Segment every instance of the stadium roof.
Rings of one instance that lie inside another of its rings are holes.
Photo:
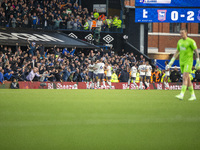
[[[79,39],[77,39],[70,37],[67,35],[61,32],[55,31],[49,31],[41,30],[27,29],[19,28],[21,29],[5,28],[0,28],[0,44],[3,45],[8,45],[13,46],[17,44],[15,43],[19,43],[20,46],[25,46],[28,44],[27,39],[27,37],[30,42],[34,42],[37,44],[42,44],[46,47],[52,47],[55,45],[57,45],[57,47],[65,47],[69,48],[73,47],[82,48],[98,48],[97,46],[93,45]]]

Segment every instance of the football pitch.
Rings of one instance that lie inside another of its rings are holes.
[[[197,101],[187,101],[190,95],[188,90],[183,101],[178,100],[173,97],[181,91],[147,90],[58,90],[0,90],[0,149],[3,150],[148,150],[200,150],[200,91],[195,91],[197,97]]]

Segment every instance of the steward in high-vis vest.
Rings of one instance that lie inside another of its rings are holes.
[[[89,30],[89,24],[87,19],[84,25],[84,30]]]
[[[104,21],[106,18],[107,17],[103,14],[101,15],[100,15],[98,19],[100,19],[100,18]]]
[[[190,77],[191,82],[195,77],[195,75],[196,71],[194,67],[193,66],[192,70],[189,75]]]
[[[111,75],[111,82],[118,83],[119,81],[118,82],[118,77],[115,72]]]
[[[120,32],[122,25],[122,20],[118,19],[117,22],[117,28],[118,32]]]
[[[155,70],[152,74],[153,78],[153,80],[155,83],[159,83],[160,81],[160,73],[157,69],[156,67]]]
[[[114,32],[118,31],[117,30],[118,24],[118,17],[116,15],[113,19],[112,27]]]
[[[92,29],[93,29],[97,27],[97,19],[96,19],[92,21],[92,27],[91,25]]]
[[[93,15],[95,19],[98,19],[99,18],[99,14],[95,8],[94,11]]]

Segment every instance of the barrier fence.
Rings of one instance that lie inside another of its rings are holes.
[[[87,87],[85,82],[77,82],[79,83],[73,82],[18,82],[19,84],[19,88],[22,89],[86,89]],[[112,89],[127,89],[128,86],[127,82],[122,82],[118,83],[112,83]],[[159,90],[164,90],[165,88],[164,84],[162,83],[151,83],[150,85],[150,89]],[[181,84],[183,83],[169,83],[170,86],[169,87],[170,90],[180,90],[182,85]],[[9,89],[11,84],[11,82],[7,82],[4,84],[0,84],[0,89]],[[194,89],[196,90],[200,90],[200,82],[194,82],[193,85]],[[134,84],[130,84],[130,89],[136,89],[135,85]],[[105,89],[109,89],[109,85],[107,83]],[[95,85],[95,89],[97,89],[96,83]],[[103,86],[101,86],[101,89],[103,89]],[[139,87],[139,84],[138,85]],[[144,86],[143,87],[144,89]]]

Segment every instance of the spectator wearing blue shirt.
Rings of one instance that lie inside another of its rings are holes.
[[[76,47],[73,49],[72,50],[70,53],[70,55],[74,56],[75,50],[76,52]]]
[[[33,28],[36,29],[38,22],[38,18],[35,12],[32,17],[33,24]]]
[[[38,45],[36,48],[36,43],[34,42],[30,43],[30,42],[27,37],[27,41],[29,44],[29,48],[28,46],[29,50],[29,54],[33,54],[31,55],[34,56],[35,52],[38,47]]]
[[[4,74],[3,76],[4,69],[3,71],[2,67],[0,67],[0,81],[3,85],[4,83]]]
[[[4,74],[4,78],[9,81],[11,80],[14,73],[12,70],[11,72],[7,73]]]
[[[64,56],[66,51],[67,54],[70,53],[67,49],[68,48],[64,48],[62,52],[62,53]]]

